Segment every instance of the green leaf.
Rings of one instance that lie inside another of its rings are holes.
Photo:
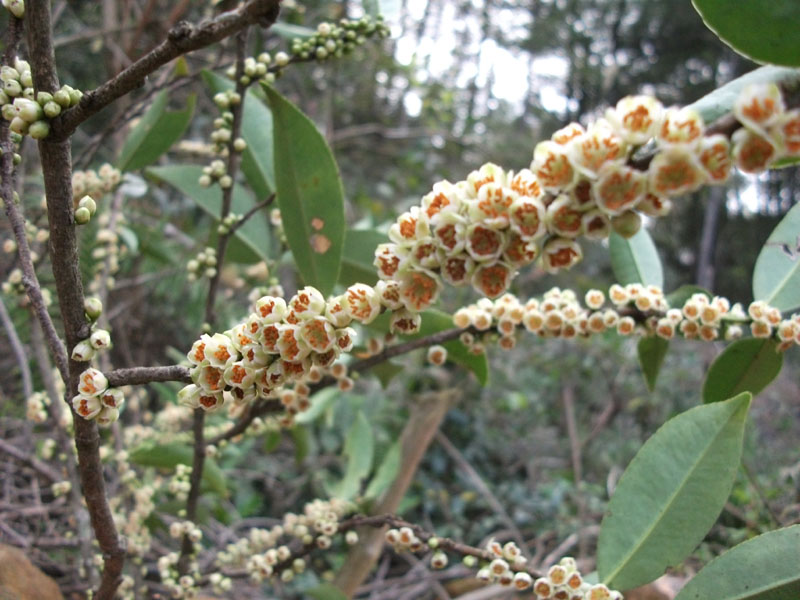
[[[330,486],[329,492],[330,496],[346,500],[352,499],[359,493],[362,479],[367,477],[372,467],[373,459],[374,440],[371,426],[363,412],[359,411],[354,422],[346,435],[343,453],[348,459],[343,479],[337,484]]]
[[[173,469],[179,464],[191,466],[193,462],[193,449],[188,445],[180,443],[156,444],[146,443],[131,450],[129,455],[131,462],[144,466],[149,466],[166,469]],[[207,457],[204,462],[203,481],[212,490],[221,496],[227,496],[227,487],[224,474],[214,460]]]
[[[710,299],[712,298],[711,294],[706,289],[696,285],[684,285],[668,294],[667,294],[665,298],[671,308],[682,308],[685,303],[692,295],[700,293],[705,295]]]
[[[753,275],[753,295],[755,300],[762,300],[782,311],[789,311],[800,307],[800,203],[789,211],[775,228],[760,252],[755,265]]]
[[[138,253],[139,243],[138,237],[134,231],[128,227],[122,226],[118,226],[117,231],[122,242],[127,246],[130,251],[134,255]]]
[[[273,89],[264,86],[273,112],[274,128],[276,191],[285,233],[296,264],[305,284],[314,286],[326,296],[332,292],[339,273],[345,234],[344,195],[338,168],[328,145],[311,120]]]
[[[387,235],[374,230],[348,230],[345,235],[341,268],[337,282],[346,287],[358,282],[370,284],[377,280],[377,272],[373,264],[375,248],[380,244],[387,242]]]
[[[693,5],[707,26],[724,42],[737,52],[757,62],[788,66],[800,66],[800,39],[797,34],[797,28],[800,21],[800,4],[795,0],[738,0],[733,7],[730,0],[692,0]]]
[[[389,449],[374,476],[371,480],[364,495],[366,500],[374,499],[378,499],[394,481],[400,469],[402,454],[402,448],[399,438]]]
[[[696,407],[668,421],[644,444],[620,478],[602,523],[598,544],[597,568],[602,582],[614,588],[625,590],[647,583],[662,575],[667,567],[677,565],[700,543],[719,515],[730,493],[740,462],[746,414],[752,395],[745,393],[727,401]]]
[[[663,269],[655,246],[647,230],[642,228],[632,237],[627,239],[615,233],[610,234],[609,245],[612,269],[618,282],[622,285],[633,283],[640,283],[644,285],[655,285],[663,288]]]
[[[307,27],[281,22],[275,22],[270,28],[271,32],[290,40],[295,38],[306,39],[311,37],[316,34],[315,30]]]
[[[299,413],[295,418],[295,422],[301,424],[306,424],[311,423],[320,417],[324,413],[340,398],[341,394],[337,387],[328,387],[322,389],[311,397],[311,404],[308,410]]]
[[[250,88],[245,97],[242,119],[241,135],[248,146],[242,154],[241,170],[259,200],[265,200],[275,188],[275,180],[273,160],[273,130],[272,113],[265,105],[261,98]],[[234,83],[230,80],[210,71],[203,70],[202,76],[206,84],[213,93],[233,89]]]
[[[774,83],[789,86],[797,85],[800,81],[800,71],[784,67],[766,66],[754,70],[722,86],[691,104],[688,108],[698,111],[705,121],[709,123],[732,111],[734,104],[742,89],[750,84],[763,83]]]
[[[147,174],[171,185],[193,200],[206,212],[215,219],[219,219],[222,196],[222,192],[219,186],[204,187],[197,183],[203,168],[193,165],[174,165],[170,166],[147,168]],[[234,253],[235,248],[231,248],[233,256],[243,262],[252,262],[268,259],[268,242],[270,234],[266,218],[262,215],[256,214],[234,232],[234,237],[244,244],[248,250],[245,256],[242,252]],[[244,214],[254,206],[252,198],[241,186],[234,185],[231,210],[238,214]]]
[[[783,360],[783,353],[777,352],[777,342],[771,339],[748,338],[739,340],[730,345],[716,358],[707,372],[702,391],[703,402],[710,403],[721,401],[746,391],[756,395],[768,385],[780,372]]]
[[[188,97],[186,107],[177,111],[166,111],[168,99],[167,91],[165,90],[156,95],[152,105],[128,135],[122,148],[117,164],[122,171],[131,171],[139,169],[154,162],[182,137],[191,120],[196,102],[196,96],[193,94]]]
[[[659,371],[669,348],[669,342],[661,337],[655,336],[641,338],[637,347],[639,362],[647,384],[650,391],[654,390]]]
[[[715,600],[797,600],[800,596],[800,570],[797,565],[800,558],[800,524],[763,534],[738,545],[713,560],[683,587],[674,600],[705,600],[711,598]]]
[[[295,445],[295,462],[299,464],[308,456],[311,444],[309,432],[306,426],[296,426],[289,430],[289,432]]]
[[[769,167],[771,169],[779,169],[796,166],[796,165],[800,164],[800,157],[784,157],[777,160],[770,164]]]
[[[390,361],[385,361],[375,366],[370,369],[371,373],[377,377],[383,388],[386,388],[389,384],[396,376],[405,371],[405,367],[389,360]]]
[[[305,591],[303,594],[315,600],[348,600],[346,595],[332,584],[325,583]]]

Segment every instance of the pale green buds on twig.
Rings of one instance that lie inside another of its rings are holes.
[[[84,308],[86,316],[92,321],[96,321],[100,316],[103,310],[103,306],[101,300],[96,297],[86,297],[84,300]]]
[[[87,224],[91,219],[91,213],[87,207],[80,207],[75,210],[74,217],[76,224],[81,225]]]

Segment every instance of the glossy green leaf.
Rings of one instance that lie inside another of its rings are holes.
[[[789,311],[800,307],[800,203],[789,211],[775,228],[760,252],[755,265],[753,275],[753,295],[756,300],[762,300],[782,311]]]
[[[730,493],[740,462],[745,420],[751,397],[746,393],[724,402],[696,407],[668,421],[644,444],[620,478],[602,523],[598,544],[597,568],[602,581],[615,589],[626,590],[649,582],[663,574],[666,568],[680,563],[703,539],[716,520]]]
[[[179,464],[191,466],[193,462],[193,448],[186,444],[178,443],[157,444],[145,443],[131,450],[129,455],[131,462],[144,466],[149,466],[166,469],[173,469]],[[203,482],[212,490],[222,496],[227,496],[227,486],[223,472],[212,458],[206,458],[203,471]]]
[[[797,34],[800,17],[800,3],[795,0],[737,0],[734,7],[729,0],[691,0],[694,6],[707,26],[724,42],[740,54],[757,62],[788,66],[800,66],[800,38]]]
[[[139,169],[154,162],[182,137],[193,115],[196,99],[195,94],[189,95],[185,109],[175,111],[167,111],[168,96],[166,89],[155,96],[153,103],[127,137],[121,151],[117,164],[122,171],[131,171]]]
[[[800,524],[766,533],[735,546],[712,561],[691,579],[676,596],[676,600],[797,600],[800,596]]]
[[[709,403],[721,401],[746,391],[756,395],[768,385],[780,372],[783,361],[783,353],[777,352],[777,343],[771,339],[748,338],[739,340],[731,344],[716,358],[707,372],[702,391],[703,402]]]
[[[618,283],[622,285],[633,283],[663,287],[663,272],[661,262],[654,243],[646,229],[642,228],[632,237],[627,239],[613,232],[609,239],[609,245],[612,268]]]
[[[791,68],[772,66],[765,66],[754,70],[722,86],[693,103],[688,107],[699,112],[705,121],[709,123],[732,111],[734,104],[741,90],[750,84],[765,83],[773,83],[787,85],[797,85],[800,81],[800,71]]]
[[[637,347],[639,362],[649,390],[652,392],[655,387],[659,371],[669,348],[669,342],[661,337],[652,336],[642,338],[639,342]]]
[[[270,27],[270,31],[280,36],[290,40],[295,38],[306,39],[316,34],[316,30],[310,28],[298,25],[291,24],[283,22],[276,22]]]
[[[246,94],[243,110],[241,136],[248,145],[242,155],[241,170],[259,201],[266,199],[275,188],[275,180],[273,158],[273,130],[272,113],[251,87]],[[202,77],[213,94],[230,89],[234,87],[233,81],[209,71],[202,71]]]
[[[284,229],[291,252],[305,284],[314,286],[327,296],[331,293],[339,275],[345,235],[344,196],[338,169],[331,150],[313,122],[296,107],[272,88],[264,86],[273,112],[276,189]]]
[[[148,174],[161,181],[168,183],[193,200],[206,212],[215,219],[219,219],[222,197],[222,191],[218,186],[204,187],[197,183],[203,168],[193,165],[174,165],[161,167],[152,167],[147,170]],[[255,214],[242,226],[235,231],[234,235],[248,250],[249,257],[242,252],[234,253],[235,248],[231,247],[231,255],[242,262],[252,262],[268,259],[269,238],[270,234],[265,215]],[[238,214],[244,214],[255,205],[251,197],[241,186],[235,185],[232,198],[232,211]]]
[[[348,597],[340,590],[331,584],[325,583],[305,591],[304,595],[313,599],[314,600],[348,600]]]
[[[375,248],[380,244],[389,241],[386,235],[374,230],[348,230],[345,235],[344,245],[341,268],[339,275],[339,283],[344,286],[348,286],[358,282],[371,284],[377,280],[377,271],[373,264]]]
[[[402,451],[400,440],[397,440],[389,449],[384,458],[370,482],[364,495],[365,499],[378,499],[389,487],[394,481],[399,471],[401,465]]]
[[[343,454],[348,459],[343,479],[328,490],[331,497],[348,500],[353,498],[359,493],[362,480],[368,476],[372,467],[373,459],[374,439],[371,425],[363,413],[359,411],[356,418],[346,436]]]

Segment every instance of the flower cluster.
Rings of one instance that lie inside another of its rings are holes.
[[[753,337],[767,338],[774,336],[780,344],[779,350],[786,350],[794,344],[800,344],[800,313],[784,319],[778,309],[760,301],[751,302],[746,313],[739,303],[732,305],[727,298],[697,293],[690,295],[680,306],[672,307],[659,287],[636,284],[621,285],[613,284],[606,293],[595,289],[586,292],[583,306],[574,291],[552,288],[539,299],[534,298],[524,302],[509,293],[493,301],[485,298],[454,313],[453,320],[457,327],[471,330],[463,332],[460,340],[477,353],[484,351],[484,341],[497,336],[499,345],[506,350],[515,347],[516,332],[522,328],[541,337],[573,338],[579,336],[584,337],[614,329],[618,335],[654,335],[669,340],[679,334],[685,338],[712,341],[717,339],[734,340],[743,335],[742,326],[749,323]]]
[[[43,139],[49,134],[50,128],[49,120],[58,116],[62,110],[76,105],[82,97],[82,93],[66,85],[53,94],[41,91],[35,94],[29,62],[16,58],[13,66],[7,65],[0,67],[0,79],[3,85],[0,95],[0,110],[3,118],[10,122],[9,129],[19,135],[29,134],[33,139]],[[4,0],[4,5],[12,11],[11,5],[20,6],[20,0]]]
[[[584,581],[574,559],[570,557],[563,557],[559,563],[549,568],[546,576],[537,579],[532,585],[533,591],[539,600],[561,599],[568,600],[622,600],[623,596],[619,591],[611,590],[604,584],[590,584]],[[527,589],[528,586],[522,588],[515,586],[519,589]]]
[[[226,391],[236,404],[241,407],[257,398],[278,398],[283,405],[288,418],[308,408],[310,388],[305,382],[316,383],[327,373],[349,384],[344,364],[334,364],[338,357],[352,349],[356,332],[350,325],[354,322],[368,324],[386,308],[394,310],[392,321],[397,328],[409,327],[408,311],[402,308],[398,289],[383,282],[374,288],[363,284],[353,284],[341,295],[325,299],[317,289],[309,286],[302,289],[287,302],[282,297],[264,296],[255,301],[254,310],[245,320],[226,332],[203,336],[195,342],[187,356],[192,366],[192,383],[179,392],[179,401],[186,406],[214,411],[224,404]]]
[[[181,575],[178,570],[178,563],[180,558],[180,554],[176,552],[172,552],[163,556],[158,559],[157,565],[161,582],[169,592],[171,598],[179,599],[188,598],[196,598],[198,593],[200,577],[199,566],[196,561],[192,561],[189,567],[187,574]]]
[[[100,200],[104,195],[110,193],[121,183],[122,175],[120,170],[105,162],[98,170],[90,169],[74,172],[71,180],[74,208],[77,209],[81,200],[87,195],[96,201]]]
[[[306,504],[302,514],[287,513],[281,523],[269,529],[251,529],[248,536],[228,545],[217,557],[218,566],[245,566],[252,581],[259,582],[278,576],[284,582],[291,581],[295,575],[305,570],[305,560],[295,556],[295,551],[312,546],[325,550],[331,547],[334,535],[338,532],[340,520],[354,508],[350,503],[338,499],[316,500]],[[354,532],[348,531],[345,537],[348,544],[355,544],[358,539]]]
[[[119,418],[119,411],[124,401],[124,395],[120,389],[108,387],[108,381],[104,374],[96,369],[90,368],[81,373],[79,380],[78,393],[72,400],[72,406],[75,412],[86,420],[95,419],[100,426],[108,426]]]
[[[435,295],[443,281],[458,286],[470,283],[482,295],[493,299],[507,290],[518,269],[538,259],[548,273],[568,268],[583,258],[577,238],[606,239],[612,230],[627,238],[635,234],[641,226],[641,214],[658,218],[670,212],[672,198],[695,190],[705,184],[720,184],[727,180],[734,165],[745,172],[760,172],[782,156],[800,156],[800,110],[785,111],[779,88],[773,84],[747,87],[738,98],[733,112],[744,126],[734,133],[731,141],[723,134],[708,134],[700,113],[688,108],[664,108],[656,99],[645,96],[625,97],[602,118],[585,127],[572,122],[535,147],[530,167],[516,173],[488,163],[459,183],[438,182],[419,204],[400,216],[388,232],[391,242],[377,247],[374,263],[382,279],[404,280],[413,277],[424,282]],[[653,154],[643,161],[637,152],[644,146]]]
[[[206,277],[210,279],[216,276],[217,272],[217,262],[216,249],[212,247],[207,247],[193,258],[187,262],[188,281],[195,281],[200,277]]]

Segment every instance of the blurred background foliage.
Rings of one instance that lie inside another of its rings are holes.
[[[370,42],[349,59],[291,67],[276,87],[314,119],[334,150],[344,182],[349,222],[356,228],[384,227],[441,179],[459,180],[488,160],[513,170],[528,167],[534,144],[570,121],[593,119],[624,95],[643,92],[656,95],[666,104],[686,104],[756,66],[732,52],[708,31],[687,1],[607,0],[397,0],[387,18],[393,35],[379,45]],[[703,372],[720,348],[696,343],[673,343],[654,393],[648,391],[640,375],[633,342],[602,335],[587,341],[546,341],[523,335],[512,352],[490,347],[490,384],[482,388],[459,367],[428,367],[420,354],[402,359],[403,375],[382,386],[374,377],[361,378],[354,393],[340,398],[301,431],[257,438],[224,449],[219,459],[233,492],[229,501],[210,500],[208,508],[253,525],[325,494],[325,483],[341,476],[343,441],[359,409],[370,419],[379,460],[402,431],[410,400],[428,390],[458,389],[460,400],[449,412],[439,434],[455,447],[458,459],[443,441],[434,441],[400,510],[408,519],[474,545],[509,526],[493,504],[502,506],[533,553],[546,554],[573,533],[579,533],[568,553],[590,556],[609,491],[637,449],[666,419],[698,403]],[[147,187],[125,198],[123,212],[134,237],[107,303],[115,342],[111,361],[115,367],[172,363],[179,359],[199,334],[206,286],[187,282],[184,263],[207,244],[216,225],[189,199],[152,180],[134,178],[132,184]],[[797,201],[800,185],[799,169],[784,169],[755,178],[738,177],[721,193],[705,190],[676,202],[674,213],[651,227],[664,264],[668,289],[695,282],[741,303],[751,300],[750,275],[758,251],[779,218]],[[732,543],[774,525],[775,515],[787,523],[800,496],[800,469],[796,453],[800,424],[797,358],[789,352],[783,376],[754,402],[745,461],[754,471],[737,483],[728,509],[697,555],[704,560]],[[56,2],[57,55],[62,81],[89,90],[159,42],[176,19],[200,19],[212,10],[206,3],[176,1],[142,28],[122,3]],[[125,123],[142,114],[156,86],[177,76],[175,70],[160,74],[128,99],[92,119],[74,138],[75,166],[86,167],[114,161],[125,136]],[[513,292],[526,299],[557,285],[583,291],[612,284],[607,248],[596,244],[578,267],[555,278],[531,269],[516,279]],[[264,272],[234,264],[225,270],[226,292],[219,321],[228,326],[246,313],[249,290],[270,283]],[[283,1],[283,22],[313,29],[320,21],[364,14],[360,1]],[[170,102],[179,108],[191,92],[198,93],[198,107],[185,140],[206,140],[215,112],[200,78],[177,78],[170,85]],[[138,408],[122,414],[125,424],[174,403],[174,388],[151,385]],[[231,65],[231,44],[220,51],[192,54],[180,68],[192,73]],[[39,174],[31,167],[24,172],[26,214],[41,220]],[[276,252],[269,271],[289,292],[295,287],[289,254]],[[0,386],[4,398],[21,398],[17,369],[6,355]],[[285,49],[288,41],[270,31],[251,41],[257,51]],[[441,306],[449,311],[474,300],[471,290],[449,290]],[[162,157],[161,164],[204,163],[183,146]],[[20,332],[27,332],[27,313],[5,297]],[[20,417],[22,405],[4,402],[3,419]],[[491,494],[460,466],[459,460],[469,463]],[[2,274],[14,267],[12,257],[0,258]],[[91,249],[93,232],[83,231],[85,248]],[[86,272],[91,273],[91,252],[84,253]]]

